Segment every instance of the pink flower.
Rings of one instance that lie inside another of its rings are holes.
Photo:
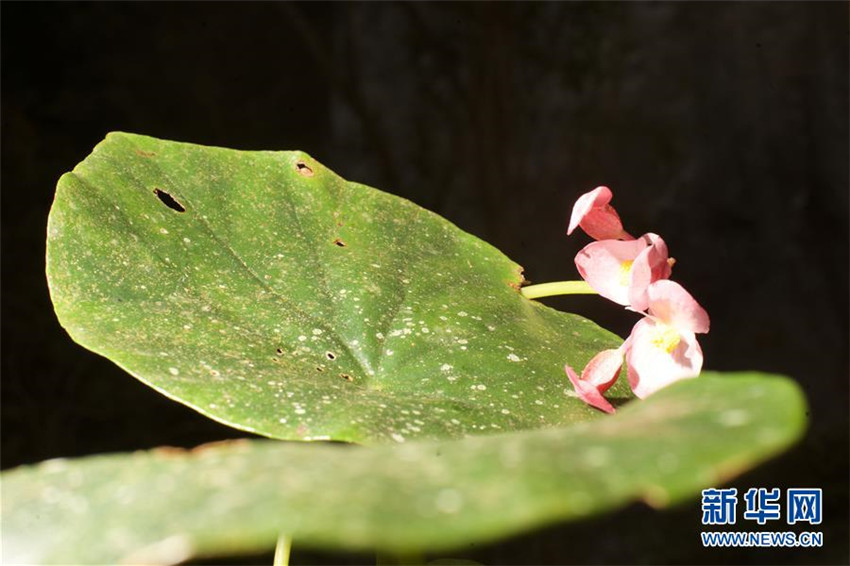
[[[612,198],[612,191],[607,187],[601,186],[579,197],[573,208],[567,233],[568,236],[579,226],[591,237],[597,240],[617,239],[626,240],[634,239],[623,228],[621,221],[616,211],[609,203]]]
[[[649,314],[637,323],[623,346],[628,370],[628,379],[631,387],[637,397],[643,398],[678,380],[698,376],[701,370],[703,359],[701,348],[696,340],[695,333],[708,333],[710,324],[708,314],[680,284],[668,280],[659,280],[649,285],[647,290]]]
[[[594,290],[604,297],[624,306],[628,306],[637,311],[645,311],[648,305],[647,289],[651,283],[670,277],[672,261],[668,257],[667,247],[663,239],[655,234],[649,233],[636,240],[623,241],[613,240],[606,240],[594,242],[586,246],[576,255],[575,263],[580,274]]]
[[[600,295],[644,315],[620,348],[602,351],[589,362],[579,378],[570,366],[565,367],[567,375],[580,398],[592,406],[609,413],[614,412],[614,407],[602,396],[617,379],[625,358],[629,383],[635,395],[643,398],[676,381],[699,376],[704,356],[694,334],[709,332],[709,318],[706,312],[682,286],[669,280],[674,260],[669,258],[666,244],[660,236],[649,232],[636,240],[624,231],[619,216],[610,204],[612,193],[607,187],[601,186],[580,197],[574,205],[567,234],[571,234],[578,225],[596,241],[586,246],[576,255],[575,263],[583,279]]]
[[[605,350],[596,355],[587,365],[579,378],[570,366],[566,366],[566,372],[580,399],[592,406],[612,414],[615,408],[602,396],[617,380],[624,358],[626,363],[629,384],[637,397],[644,398],[678,380],[697,377],[702,369],[703,354],[694,334],[708,332],[710,324],[708,314],[680,284],[668,280],[659,280],[649,285],[646,292],[648,299],[648,314],[634,326],[632,332],[621,348]]]
[[[590,405],[608,413],[613,413],[616,409],[601,395],[615,383],[619,375],[623,361],[623,353],[621,349],[610,349],[598,353],[585,367],[580,378],[576,374],[572,367],[565,366],[566,373],[574,387],[578,397]]]

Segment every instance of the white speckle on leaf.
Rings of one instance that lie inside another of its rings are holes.
[[[521,360],[516,354],[512,353],[507,356],[507,359],[512,362],[520,362]]]
[[[607,448],[597,447],[587,449],[583,456],[583,459],[588,466],[595,467],[603,467],[611,460],[611,453]]]
[[[322,334],[324,332],[320,329],[317,328],[312,330],[312,334],[315,336],[318,336]]]
[[[172,374],[171,375],[175,376],[179,375],[179,371],[178,369],[174,367],[170,367],[168,371]]]
[[[749,388],[748,393],[751,397],[756,398],[763,397],[765,394],[765,390],[763,386],[759,385],[754,385]]]
[[[165,235],[169,234],[168,230],[164,228],[160,228],[160,233]]]
[[[378,332],[374,335],[380,340],[382,340],[384,339],[384,335],[382,332]]]
[[[463,500],[461,493],[454,489],[448,488],[441,490],[437,495],[435,501],[435,505],[438,511],[447,514],[453,514],[458,512],[462,508]]]
[[[467,317],[468,315],[469,314],[464,311],[460,311],[456,314],[461,317]]]
[[[400,434],[396,433],[391,433],[391,438],[395,441],[399,443],[402,443],[406,440],[404,436]]]
[[[738,409],[736,410],[731,410],[720,413],[717,420],[722,426],[729,427],[738,427],[746,424],[751,420],[747,412],[743,410]]]
[[[453,367],[453,366],[447,363],[445,363],[440,366],[441,371],[445,371],[443,372],[449,371],[454,368]]]

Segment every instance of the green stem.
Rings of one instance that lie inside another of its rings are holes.
[[[281,534],[278,539],[275,551],[273,566],[288,566],[289,562],[291,545],[291,538],[283,534]]]
[[[522,295],[529,299],[534,299],[551,296],[560,295],[585,294],[597,294],[586,281],[562,281],[560,282],[555,282],[531,285],[521,288]]]

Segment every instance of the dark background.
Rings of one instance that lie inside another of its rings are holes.
[[[45,225],[56,181],[113,129],[241,149],[303,149],[345,177],[412,199],[495,245],[526,268],[526,277],[536,282],[577,278],[572,258],[589,238],[564,232],[574,198],[601,183],[614,188],[616,206],[629,232],[662,234],[678,262],[673,274],[705,307],[713,319],[711,333],[701,339],[709,370],[755,369],[792,375],[806,391],[811,407],[811,429],[802,445],[730,484],[737,487],[823,487],[825,548],[821,549],[723,550],[700,548],[699,501],[660,513],[639,505],[580,525],[562,525],[456,554],[489,563],[848,563],[848,69],[848,3],[408,3],[334,4],[2,3],[2,468],[49,458],[172,445],[186,446],[241,435],[160,396],[107,362],[72,343],[53,316],[44,275]],[[635,316],[593,298],[547,299],[549,305],[582,313],[625,337]],[[371,558],[301,550],[295,543],[293,562],[355,562]]]

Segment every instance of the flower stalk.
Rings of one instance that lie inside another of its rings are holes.
[[[523,296],[529,299],[534,299],[552,296],[563,295],[588,294],[599,294],[585,281],[561,281],[530,285],[523,287],[520,290]]]
[[[274,566],[289,566],[292,538],[284,534],[280,534],[276,545],[274,558],[273,562]]]

